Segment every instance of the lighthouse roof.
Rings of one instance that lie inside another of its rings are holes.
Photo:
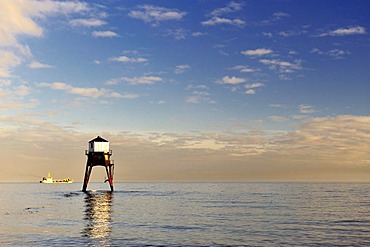
[[[108,142],[108,141],[99,136],[96,137],[96,138],[90,141],[89,142],[89,143],[96,142]]]

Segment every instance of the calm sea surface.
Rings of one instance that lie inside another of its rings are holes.
[[[88,246],[253,246],[370,246],[370,184],[366,183],[115,183],[115,193],[107,192],[109,184],[97,183],[90,183],[88,189],[93,190],[88,193],[80,192],[82,183],[65,184],[8,183],[0,183],[0,215],[1,219],[0,230],[0,246],[73,246],[77,245]]]

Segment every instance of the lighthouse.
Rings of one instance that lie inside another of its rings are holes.
[[[88,142],[88,150],[84,150],[87,157],[87,161],[86,166],[82,191],[86,192],[86,191],[91,173],[93,166],[101,166],[105,167],[106,172],[107,176],[107,180],[109,183],[111,191],[113,191],[113,183],[114,163],[110,158],[112,154],[112,150],[109,149],[109,142],[101,137],[99,136],[92,140]]]

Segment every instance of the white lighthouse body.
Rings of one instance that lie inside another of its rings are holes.
[[[109,153],[109,143],[108,141],[104,139],[99,136],[98,137],[94,139],[89,142],[89,151],[90,153],[94,152],[98,152]]]

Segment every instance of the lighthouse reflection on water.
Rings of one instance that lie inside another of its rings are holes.
[[[111,191],[103,192],[86,192],[85,199],[85,212],[84,219],[86,222],[85,228],[82,233],[82,236],[100,240],[104,239],[108,241],[110,236],[112,219],[111,220],[113,195]]]

